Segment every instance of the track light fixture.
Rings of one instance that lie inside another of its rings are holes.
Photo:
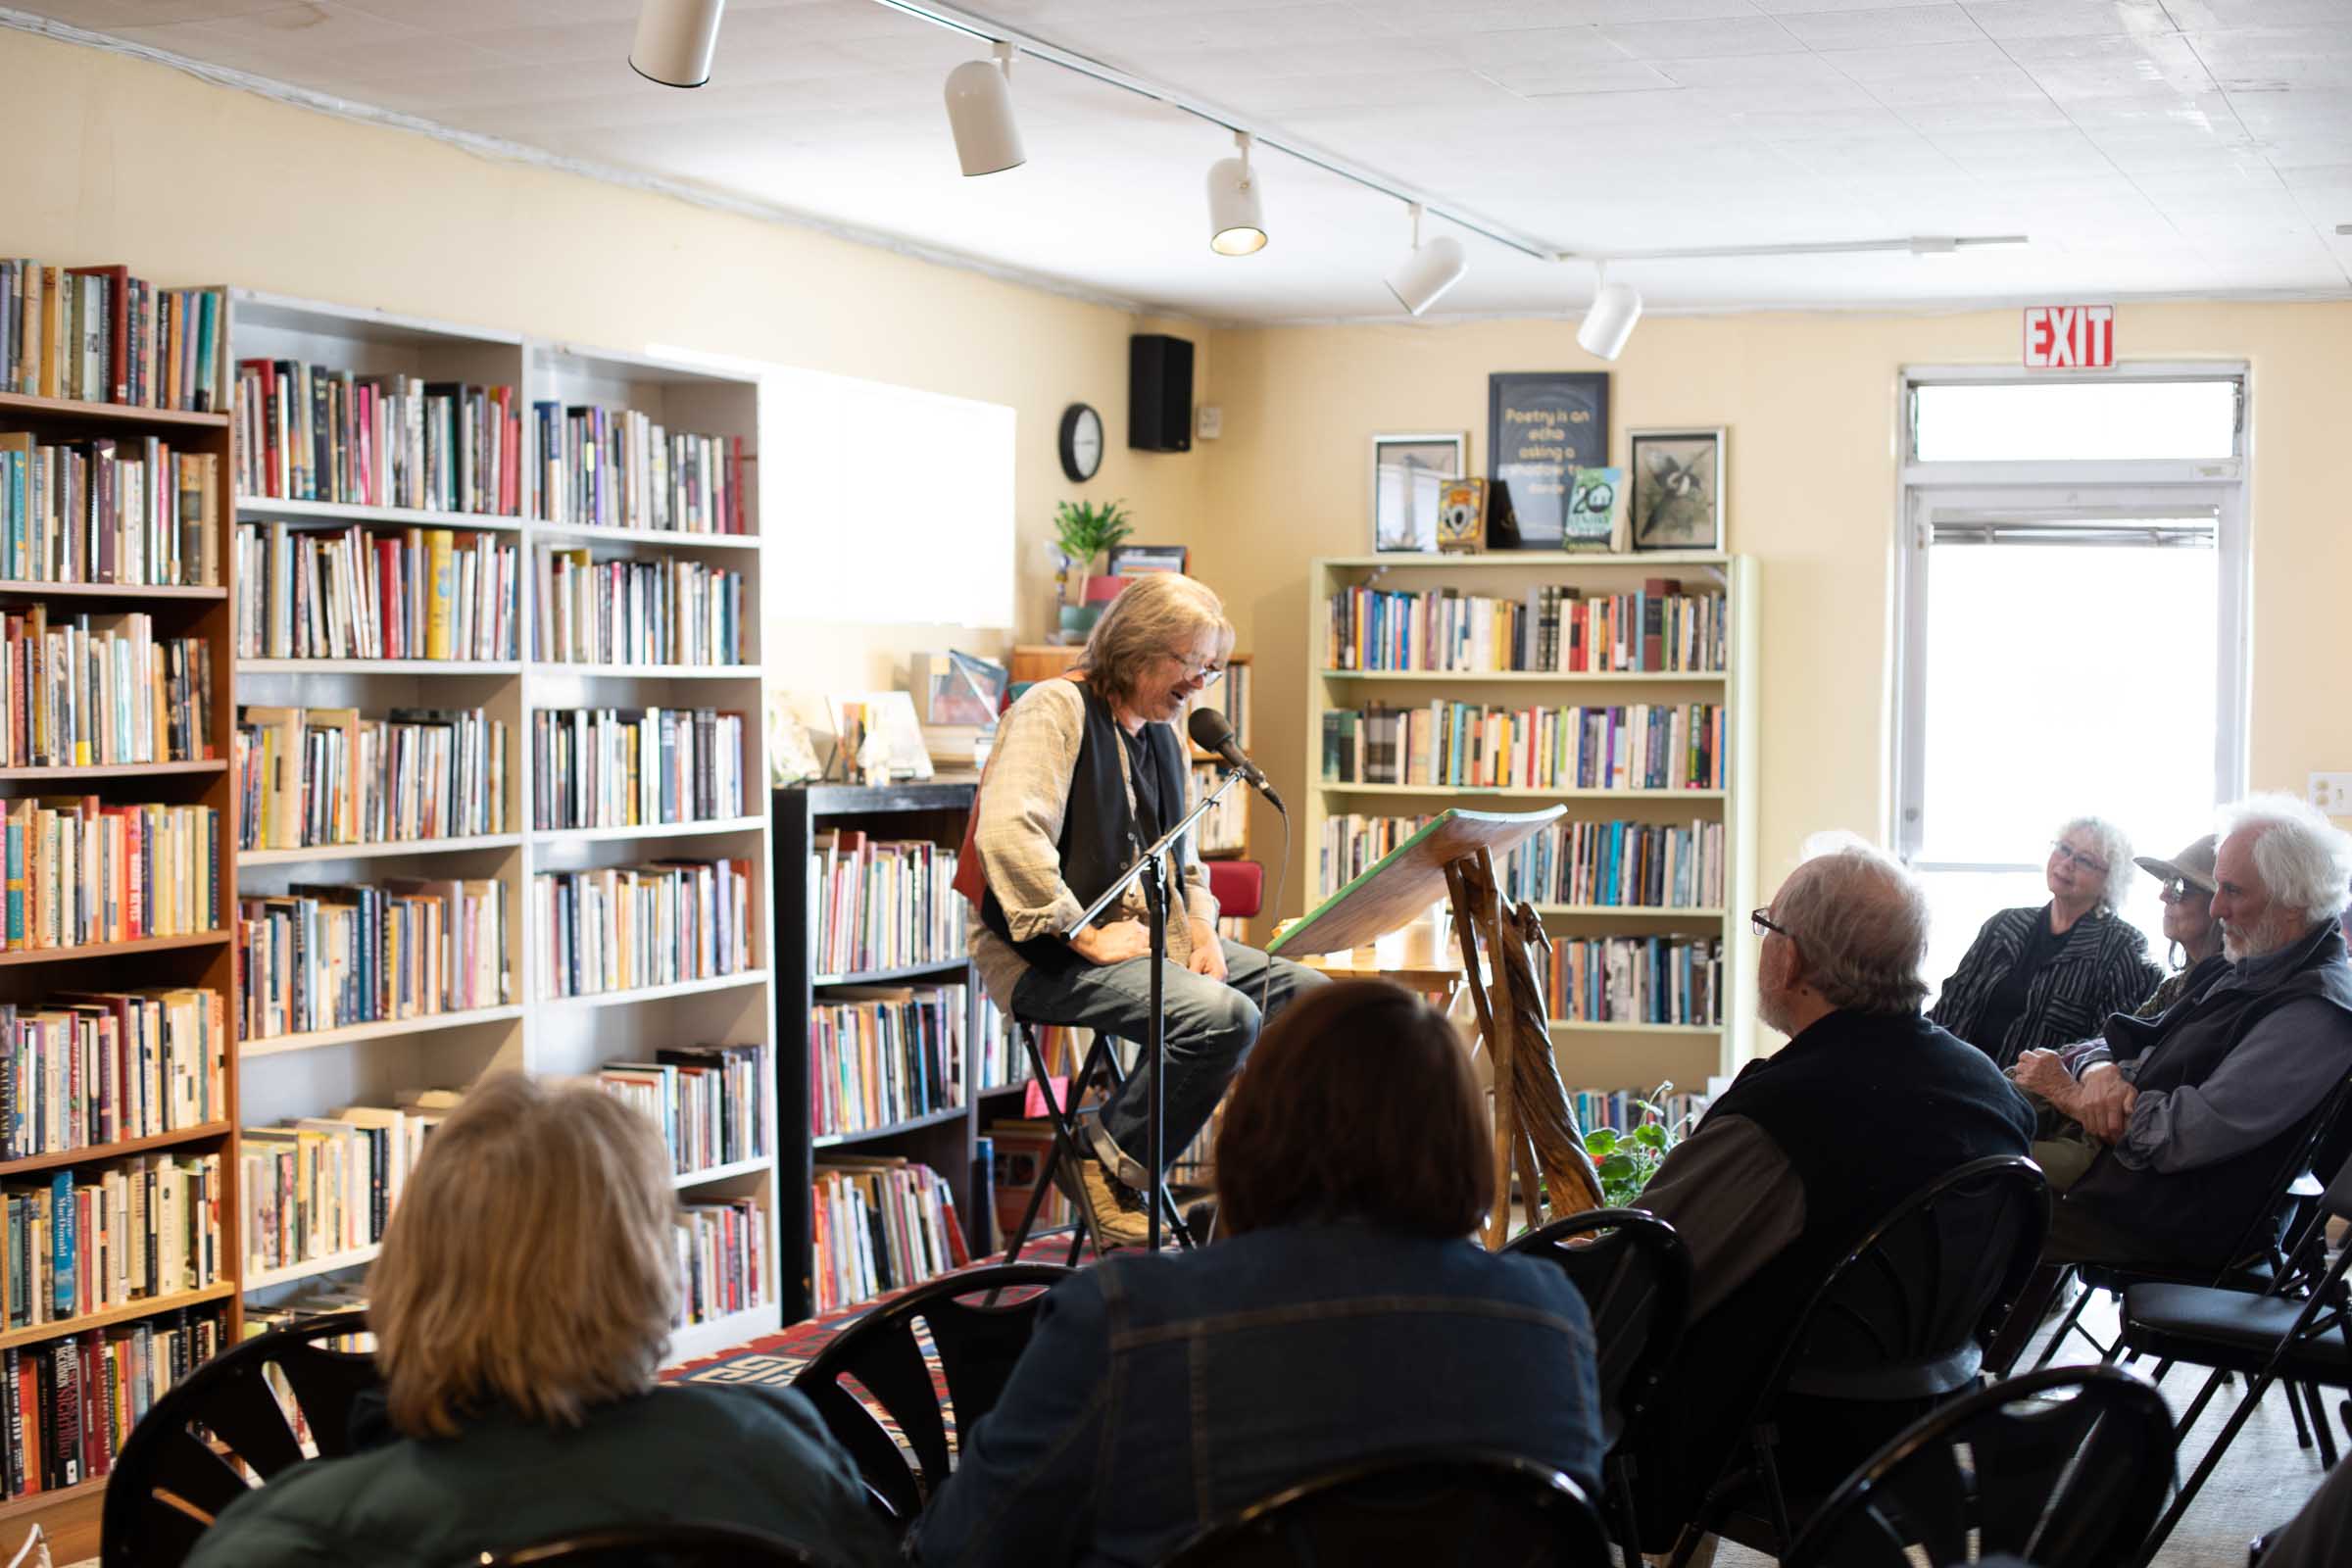
[[[638,25],[629,56],[630,66],[640,74],[657,83],[681,88],[699,87],[708,81],[724,0],[643,0]]]
[[[969,61],[956,67],[946,78],[945,101],[962,173],[968,177],[1007,171],[1025,164],[1025,154],[1014,115],[1008,80],[1016,48],[1011,43],[996,41],[993,61]]]
[[[1641,316],[1643,304],[1638,291],[1623,283],[1610,284],[1606,278],[1606,263],[1596,265],[1597,291],[1577,332],[1578,345],[1600,360],[1614,362],[1621,353]]]
[[[1253,138],[1249,131],[1234,132],[1240,156],[1212,163],[1207,179],[1212,250],[1226,256],[1248,255],[1263,248],[1268,238],[1264,222],[1261,195],[1249,161]]]
[[[1448,235],[1439,236],[1423,246],[1419,231],[1424,208],[1418,202],[1407,204],[1411,215],[1413,249],[1387,277],[1386,286],[1411,316],[1418,317],[1465,275],[1467,267],[1465,253],[1459,241]]]

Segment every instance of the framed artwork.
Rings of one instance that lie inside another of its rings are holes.
[[[1626,470],[1619,467],[1579,467],[1572,471],[1570,499],[1563,531],[1562,548],[1570,553],[1608,553],[1624,551],[1627,508]]]
[[[1607,372],[1500,372],[1490,375],[1490,399],[1488,549],[1561,549],[1575,469],[1607,464],[1609,380]]]
[[[1443,487],[1440,500],[1437,547],[1442,553],[1477,553],[1484,547],[1487,495],[1487,480],[1476,478],[1452,480]]]
[[[1374,435],[1372,487],[1374,547],[1376,551],[1434,552],[1439,548],[1439,518],[1443,487],[1465,473],[1467,435],[1459,433]]]
[[[1630,436],[1631,544],[1633,550],[1721,550],[1724,546],[1724,427],[1701,429],[1633,431]]]

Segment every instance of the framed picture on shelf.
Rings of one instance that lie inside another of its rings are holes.
[[[1515,372],[1491,374],[1488,463],[1491,489],[1486,547],[1491,550],[1558,549],[1562,546],[1574,470],[1607,464],[1609,380],[1607,372]]]
[[[1117,545],[1107,551],[1107,569],[1110,576],[1130,576],[1153,573],[1186,573],[1189,569],[1189,547],[1178,545]]]
[[[1430,553],[1439,549],[1439,515],[1443,487],[1465,474],[1467,435],[1458,433],[1374,435],[1372,487],[1374,550]]]
[[[1723,498],[1725,428],[1655,430],[1630,432],[1631,546],[1634,551],[1719,550],[1724,547]]]
[[[1441,553],[1477,553],[1484,548],[1488,485],[1483,478],[1464,478],[1450,481],[1441,489],[1437,547]]]

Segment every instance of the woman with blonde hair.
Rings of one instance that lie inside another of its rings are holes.
[[[395,1212],[369,1281],[369,1319],[386,1387],[355,1415],[356,1453],[301,1464],[233,1503],[200,1539],[186,1568],[442,1565],[589,1528],[679,1521],[717,1523],[762,1531],[847,1564],[887,1562],[891,1548],[865,1508],[854,1466],[802,1396],[785,1390],[657,1381],[678,1297],[674,1193],[659,1130],[643,1114],[596,1089],[503,1073],[484,1079],[432,1135]]]

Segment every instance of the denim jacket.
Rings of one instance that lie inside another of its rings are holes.
[[[1198,1530],[1265,1495],[1351,1459],[1429,1445],[1475,1445],[1512,1451],[1565,1470],[1593,1492],[1600,1463],[1592,1334],[1582,1297],[1552,1263],[1487,1252],[1468,1242],[1407,1237],[1362,1224],[1339,1223],[1256,1231],[1185,1255],[1116,1256],[1056,1286],[998,1406],[964,1438],[958,1466],[918,1525],[915,1553],[926,1565],[1149,1565],[1159,1561]]]

